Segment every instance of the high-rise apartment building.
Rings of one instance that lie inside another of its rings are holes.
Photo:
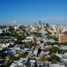
[[[67,32],[66,31],[61,34],[59,34],[59,41],[60,43],[65,42],[67,42]]]

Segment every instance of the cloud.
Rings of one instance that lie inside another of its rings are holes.
[[[17,20],[10,20],[6,23],[9,25],[16,25],[17,24]]]
[[[14,20],[12,21],[15,23],[18,21]]]
[[[45,18],[36,18],[38,19],[33,19],[33,22],[38,22],[40,19],[43,23],[44,22],[48,20]]]
[[[17,24],[17,22],[18,21],[14,20],[12,22],[13,25]]]
[[[67,19],[67,17],[61,16],[47,16],[49,17],[37,18],[32,20],[35,22],[36,22],[40,20],[43,21],[55,20],[62,20]]]
[[[57,24],[62,23],[66,23],[67,21],[67,17],[65,16],[48,16],[46,17],[33,19],[33,22],[38,23],[39,20],[43,21],[41,22],[44,23],[42,22],[47,23],[53,23],[51,24],[59,23]]]
[[[63,19],[67,17],[59,16],[50,16],[48,17],[47,18],[47,19],[51,19],[55,20],[56,18],[56,20],[61,19]]]

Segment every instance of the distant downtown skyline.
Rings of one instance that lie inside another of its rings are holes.
[[[12,23],[19,24],[27,24],[36,23],[40,20],[42,20],[42,22],[57,24],[59,23],[59,24],[63,23],[61,24],[67,24],[67,0],[0,0],[0,24],[14,24]]]

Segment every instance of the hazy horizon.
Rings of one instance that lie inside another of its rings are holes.
[[[67,24],[67,0],[0,0],[0,24],[11,24],[15,23],[16,24],[29,24],[36,23],[40,20],[43,20],[41,21],[45,23],[58,24]]]

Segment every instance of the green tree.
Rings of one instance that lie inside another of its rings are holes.
[[[56,63],[61,60],[60,59],[59,57],[55,55],[51,55],[51,57],[50,58],[52,63]]]
[[[37,32],[32,32],[31,34],[35,35],[36,37],[40,37],[41,35],[41,33]]]
[[[21,58],[18,56],[19,57],[11,56],[9,57],[10,61],[19,60]]]
[[[53,47],[51,48],[50,49],[50,53],[53,54],[61,50],[57,47]]]

